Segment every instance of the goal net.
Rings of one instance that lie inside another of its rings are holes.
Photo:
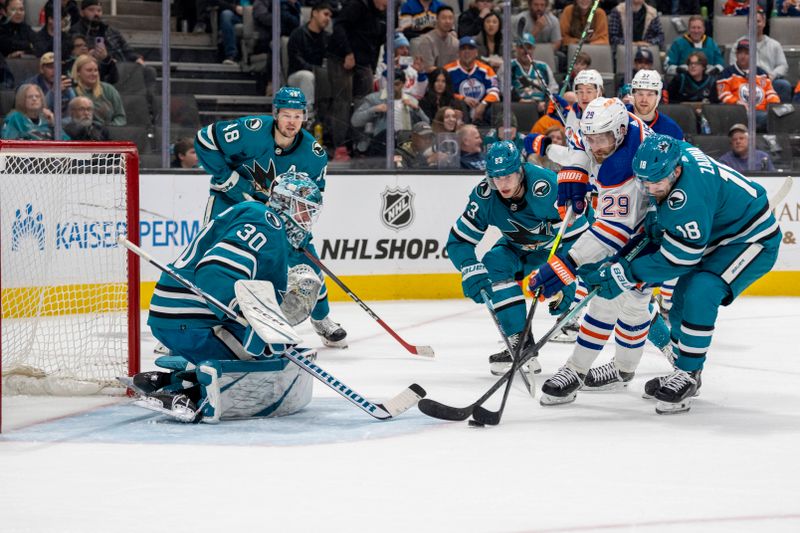
[[[138,156],[132,143],[85,143],[0,141],[0,285],[2,320],[0,327],[3,394],[81,395],[119,392],[115,377],[139,371],[139,261],[116,243],[121,234],[138,243]]]

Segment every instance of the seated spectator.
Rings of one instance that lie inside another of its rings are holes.
[[[731,16],[743,16],[749,14],[749,0],[726,0],[723,6],[723,14]],[[759,10],[765,9],[767,4],[766,0],[759,0]]]
[[[66,28],[63,27],[64,23],[62,21],[62,31],[69,31],[70,26],[78,23],[81,17],[79,8],[76,0],[61,0],[61,11],[62,19],[70,20]],[[47,0],[47,1],[40,11],[39,18],[40,25],[46,23],[48,8],[52,14],[53,6],[53,0]]]
[[[43,9],[45,16],[45,22],[39,31],[35,33],[34,46],[34,52],[37,57],[41,57],[45,53],[53,51],[53,40],[55,33],[52,2],[48,2]],[[62,9],[61,42],[63,47],[67,46],[68,38],[66,33],[70,27],[70,18],[68,13]],[[62,48],[62,56],[65,60],[68,56],[68,50]]]
[[[475,35],[475,40],[478,46],[478,53],[481,61],[488,64],[497,72],[502,68],[503,64],[502,53],[503,55],[503,44],[502,22],[497,12],[492,11],[483,19],[481,31]]]
[[[262,53],[271,54],[272,25],[272,0],[252,0],[253,7],[252,11],[255,29],[258,35],[254,48],[254,54],[260,54]],[[287,32],[282,24],[281,31],[282,35],[290,36],[293,31],[299,27],[299,23],[293,26],[291,31]],[[284,17],[284,3],[281,1],[281,16]],[[290,16],[287,10],[286,15]],[[204,15],[208,18],[208,15]]]
[[[777,12],[779,16],[791,16],[796,17],[800,16],[800,0],[776,0],[775,7]]]
[[[475,0],[469,5],[468,9],[462,12],[458,19],[457,30],[459,39],[466,36],[474,36],[481,32],[483,19],[491,12],[494,6],[492,0]]]
[[[81,20],[70,28],[70,33],[74,35],[83,35],[86,39],[87,44],[91,47],[93,43],[102,43],[111,59],[118,61],[126,61],[135,62],[144,65],[144,58],[133,50],[119,31],[102,21],[103,10],[99,0],[81,0]],[[155,80],[155,74],[153,70],[148,79]]]
[[[462,104],[455,97],[449,75],[444,69],[437,68],[428,75],[428,82],[425,93],[420,102],[420,107],[425,114],[429,117],[433,117],[437,116],[440,109],[444,107],[460,107]]]
[[[51,140],[55,137],[53,127],[54,117],[52,112],[44,106],[44,95],[41,89],[35,84],[22,84],[16,94],[14,110],[5,117],[1,138],[9,140]]]
[[[633,14],[633,44],[643,46],[651,44],[663,49],[664,43],[664,34],[657,11],[654,7],[646,4],[644,0],[632,0]],[[624,31],[625,11],[625,3],[621,2],[608,14],[608,27],[610,43],[614,52],[617,46],[625,43]]]
[[[576,44],[579,42],[587,21],[589,12],[593,3],[593,0],[575,0],[575,3],[565,7],[560,16],[560,26],[562,37],[562,46],[567,47],[572,44]],[[602,8],[598,7],[595,12],[590,31],[590,35],[586,38],[586,44],[609,44],[608,22],[606,13]]]
[[[510,117],[510,128],[506,129],[503,127],[504,121],[503,113],[496,113],[493,122],[493,127],[486,135],[483,140],[483,145],[487,147],[496,142],[504,140],[509,140],[515,144],[521,155],[525,152],[525,147],[524,140],[526,136],[518,131],[518,121],[516,116],[512,113]]]
[[[435,134],[455,134],[461,125],[463,125],[463,113],[456,109],[451,107],[440,107],[437,112],[432,122],[432,128]]]
[[[532,34],[536,42],[541,43],[549,43],[553,46],[554,50],[558,50],[561,46],[562,38],[560,24],[558,19],[548,7],[549,0],[528,0],[527,5],[527,10],[512,18],[512,28],[520,29],[519,20],[523,20],[522,32]]]
[[[707,70],[714,70],[718,73],[724,69],[724,61],[719,48],[712,38],[705,34],[705,21],[701,15],[693,15],[688,20],[688,32],[675,39],[669,47],[665,63],[665,71],[667,75],[674,75],[680,69],[689,70],[686,66],[689,56],[692,52],[699,51],[703,52],[707,59]]]
[[[419,37],[416,42],[416,53],[423,61],[422,71],[429,72],[436,68],[440,68],[456,60],[458,56],[458,38],[453,30],[455,18],[453,9],[449,6],[445,5],[438,10],[434,29]]]
[[[72,141],[107,141],[111,138],[106,127],[95,123],[93,116],[94,107],[92,101],[85,97],[75,97],[68,103],[68,118],[65,122],[64,129]]]
[[[332,10],[331,5],[324,1],[312,7],[310,19],[307,24],[294,30],[290,36],[287,44],[288,58],[288,85],[300,88],[307,99],[309,110],[309,122],[313,123],[318,104],[316,95],[318,85],[322,90],[324,104],[320,110],[320,115],[325,117],[330,95],[330,88],[327,71],[324,66],[325,57],[328,49],[329,35],[325,30],[331,22]]]
[[[487,125],[491,123],[490,111],[488,111],[490,104],[500,100],[497,77],[493,69],[487,64],[477,60],[477,44],[472,37],[462,37],[459,41],[459,59],[445,66],[453,84],[456,99],[461,100],[467,105],[470,111],[470,119],[472,123]]]
[[[39,65],[39,74],[24,81],[23,83],[30,83],[38,85],[45,95],[46,108],[50,109],[54,109],[54,104],[55,58],[53,52],[47,52],[40,58]],[[66,75],[62,74],[61,79],[61,89],[62,111],[65,111],[70,100],[75,97],[75,93],[72,87],[72,80]]]
[[[575,78],[581,71],[590,69],[592,61],[591,56],[586,52],[581,51],[575,57],[573,68],[570,74],[569,79],[565,79],[564,82],[570,90],[567,92],[571,92]]]
[[[99,61],[100,77],[101,81],[111,84],[117,83],[119,76],[116,62],[107,54],[107,50],[105,46],[102,42],[96,42],[93,48],[90,51],[85,37],[81,35],[72,35],[69,46],[69,56],[64,64],[63,71],[70,72],[76,59],[82,55],[89,54]]]
[[[394,43],[395,59],[394,64],[395,72],[400,71],[405,74],[405,83],[403,87],[403,92],[413,97],[419,101],[425,94],[428,84],[428,75],[422,72],[423,66],[422,59],[418,57],[413,59],[409,56],[410,50],[410,45],[408,39],[401,33],[396,33]],[[386,89],[387,66],[385,61],[380,61],[377,66],[375,76],[376,85],[380,89]]]
[[[352,126],[361,130],[364,134],[357,147],[358,151],[367,156],[383,155],[385,151],[385,142],[381,137],[385,137],[387,102],[386,104],[387,90],[381,90],[367,95],[353,113],[351,120]],[[405,74],[398,70],[395,74],[394,95],[394,132],[410,131],[413,125],[420,121],[430,123],[429,119],[420,109],[418,103],[414,98],[404,94],[402,90],[405,80]]]
[[[421,36],[434,29],[436,22],[436,16],[439,9],[445,4],[437,0],[406,0],[400,7],[397,30],[403,33],[407,39],[411,40]]]
[[[790,102],[792,90],[790,82],[785,77],[788,72],[788,64],[781,43],[764,34],[764,29],[766,25],[766,17],[763,10],[759,9],[756,14],[757,51],[757,64],[759,68],[764,70],[769,77],[776,92],[782,102]],[[736,45],[730,49],[729,64],[733,65],[736,61]],[[742,36],[737,42],[747,40],[747,36]]]
[[[187,137],[176,140],[173,149],[174,157],[171,163],[171,168],[190,169],[199,168],[199,164],[198,159],[194,145],[194,139]]]
[[[535,38],[529,33],[524,33],[518,41],[515,50],[515,58],[511,64],[512,100],[537,104],[540,113],[546,109],[548,101],[547,90],[552,94],[558,93],[559,88],[554,75],[548,64],[544,62],[533,60],[535,45]]]
[[[110,125],[121,126],[127,124],[126,114],[119,94],[113,86],[100,80],[99,70],[97,60],[89,54],[79,56],[72,67],[72,75],[75,93],[79,96],[84,96],[92,101],[94,108],[94,121],[101,125]],[[138,113],[144,110],[137,110]]]
[[[485,161],[483,153],[483,147],[481,135],[477,127],[472,124],[465,124],[457,131],[460,151],[460,168],[472,170],[485,171]]]
[[[730,129],[728,135],[730,139],[731,150],[720,157],[718,161],[740,172],[745,172],[749,170],[748,160],[749,142],[749,134],[747,126],[743,124],[734,124]],[[756,150],[755,154],[757,162],[754,169],[762,171],[775,171],[773,163],[769,154],[760,150]]]
[[[281,36],[289,36],[291,32],[300,27],[301,11],[302,4],[301,0],[280,0],[281,30]],[[243,5],[248,5],[253,3],[252,0],[249,2],[243,3]]]
[[[723,70],[717,82],[717,90],[720,101],[724,104],[736,104],[747,106],[748,102],[746,91],[749,82],[748,78],[749,66],[749,40],[739,40],[736,47],[736,63]],[[781,102],[773,87],[771,81],[763,69],[757,66],[756,81],[756,115],[758,131],[765,131],[767,124],[767,104]]]
[[[36,39],[36,35],[32,28],[25,21],[25,7],[22,0],[9,0],[6,4],[5,9],[7,18],[0,24],[0,53],[7,58],[18,58],[26,56],[35,56],[34,43]]]
[[[528,157],[528,161],[540,166],[557,172],[561,170],[562,166],[546,156],[539,156],[535,154],[530,154]],[[565,132],[563,128],[559,126],[552,126],[543,132],[544,134],[551,139],[553,145],[566,146],[566,141]]]
[[[671,80],[668,89],[669,101],[673,103],[688,102],[719,103],[716,87],[717,75],[715,70],[710,75],[707,71],[708,61],[703,51],[696,51],[689,55],[686,64],[687,70],[681,70]]]
[[[398,168],[411,169],[430,168],[437,167],[440,158],[433,148],[434,140],[434,133],[430,125],[421,121],[413,125],[411,139],[403,143],[396,149],[395,155],[400,157],[396,160]]]

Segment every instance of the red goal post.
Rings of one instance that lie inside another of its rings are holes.
[[[122,393],[114,377],[138,372],[140,361],[140,283],[139,258],[117,245],[119,234],[139,244],[139,171],[137,147],[131,142],[90,142],[0,141],[0,370],[2,374],[1,394],[76,395]],[[2,421],[2,399],[0,395],[0,430]]]

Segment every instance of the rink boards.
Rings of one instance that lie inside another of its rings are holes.
[[[360,297],[367,300],[456,298],[461,296],[460,276],[446,256],[445,247],[450,228],[466,207],[468,195],[481,178],[477,175],[437,174],[339,174],[328,174],[324,208],[315,229],[314,243],[323,261]],[[200,229],[201,219],[208,196],[207,176],[197,173],[158,173],[141,175],[141,236],[143,248],[164,262],[172,260]],[[748,295],[800,295],[800,247],[795,242],[800,230],[800,185],[796,180],[781,176],[752,178],[765,187],[771,198],[791,180],[789,191],[774,209],[785,237],[778,262],[773,272],[749,289]],[[142,265],[142,304],[147,306],[157,274],[153,267]],[[347,296],[333,283],[327,283],[332,300],[347,300]],[[492,231],[486,235],[480,246],[479,255],[495,241],[499,233]]]

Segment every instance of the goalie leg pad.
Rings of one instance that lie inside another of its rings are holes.
[[[202,400],[201,403],[203,416],[202,422],[214,424],[219,422],[222,410],[221,403],[220,377],[222,372],[221,362],[214,360],[200,362],[196,371],[198,382],[201,387]]]

